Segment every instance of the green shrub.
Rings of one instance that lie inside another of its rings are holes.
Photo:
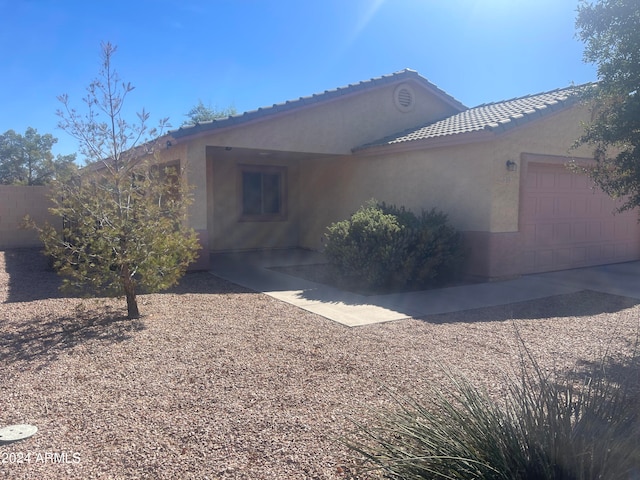
[[[347,440],[345,444],[362,455],[377,470],[381,470],[390,478],[415,479],[493,479],[516,480],[568,479],[572,480],[603,479],[631,479],[640,476],[640,435],[637,392],[630,389],[632,379],[618,383],[605,375],[606,368],[596,369],[577,383],[568,376],[547,375],[529,355],[530,365],[508,381],[508,393],[503,403],[496,403],[485,393],[458,376],[450,375],[452,389],[447,392],[434,392],[433,401],[427,406],[411,400],[398,400],[398,411],[382,412],[375,427],[358,425],[356,440]],[[636,355],[625,367],[629,372],[637,372],[638,359]]]
[[[342,276],[355,277],[372,287],[407,286],[422,286],[458,271],[463,258],[462,251],[461,235],[447,223],[447,215],[433,209],[418,216],[409,210],[371,200],[359,209],[347,220],[337,222],[329,226],[325,238],[325,254],[328,260]]]

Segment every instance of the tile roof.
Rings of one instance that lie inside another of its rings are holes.
[[[569,87],[494,103],[485,104],[471,108],[442,120],[404,131],[365,145],[355,148],[354,151],[380,146],[396,144],[483,131],[498,132],[517,126],[534,119],[546,113],[554,111],[572,104],[579,98],[578,94],[586,85]]]
[[[467,107],[411,69],[405,69],[400,71],[345,86],[289,101],[281,103],[236,115],[197,124],[184,126],[176,130],[169,131],[168,135],[179,138],[225,127],[233,126],[297,108],[337,98],[377,86],[408,80],[414,80],[420,82],[458,110],[465,110]]]

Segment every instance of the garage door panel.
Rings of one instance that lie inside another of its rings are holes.
[[[527,225],[523,225],[522,230],[523,235],[525,251],[529,251],[531,247],[535,246],[535,232],[536,226],[533,224],[529,224]]]
[[[527,191],[534,190],[536,189],[537,185],[537,174],[530,172],[528,172],[524,180],[524,187]]]
[[[525,272],[529,272],[535,270],[536,266],[535,257],[535,251],[529,250],[525,250],[522,255],[522,267]]]
[[[556,244],[569,244],[573,243],[572,225],[569,221],[565,223],[559,223],[555,224],[553,242]]]
[[[537,199],[536,218],[553,218],[555,210],[554,207],[554,199],[552,198],[538,197]]]
[[[537,184],[541,190],[552,191],[556,189],[556,174],[552,173],[540,173]]]
[[[535,225],[535,235],[534,240],[536,245],[543,247],[547,246],[553,243],[553,236],[554,226],[551,222],[546,224],[541,224]]]
[[[533,196],[528,197],[524,198],[521,206],[522,210],[522,215],[528,218],[535,218],[537,209],[537,197]]]
[[[615,223],[611,220],[605,220],[601,222],[601,239],[607,241],[613,241],[615,236],[614,234],[615,228]]]
[[[601,221],[593,222],[593,221],[588,224],[587,234],[585,237],[585,241],[592,242],[598,242],[604,240],[603,233],[603,228]]]
[[[588,258],[588,249],[585,247],[577,247],[572,250],[572,253],[571,264],[575,264],[578,263],[578,264],[586,262]]]
[[[555,213],[557,217],[573,217],[572,201],[570,197],[559,197],[556,201],[556,208]]]
[[[602,249],[602,245],[592,245],[587,248],[587,262],[589,263],[593,263],[599,261],[599,259],[603,257]]]
[[[523,267],[526,273],[563,269],[640,259],[640,229],[638,225],[636,211],[613,215],[615,205],[607,195],[593,188],[589,177],[568,172],[563,166],[530,163],[523,187],[520,228],[523,238]]]
[[[554,259],[554,265],[559,266],[566,266],[571,265],[573,257],[573,248],[559,248],[554,251],[555,258]]]
[[[575,217],[584,218],[588,218],[589,212],[587,198],[582,196],[572,199],[572,215]]]
[[[631,244],[627,243],[621,243],[615,245],[615,254],[616,258],[625,258],[631,254],[632,252],[632,248]]]
[[[603,258],[607,260],[611,260],[615,259],[615,245],[612,244],[602,245],[602,250],[601,250]]]
[[[591,216],[601,216],[605,211],[603,199],[598,197],[593,197],[588,199],[588,204],[589,206],[588,211]]]
[[[588,224],[585,222],[577,222],[572,224],[573,232],[573,237],[577,239],[583,238],[584,239],[588,238],[589,236]]]
[[[562,190],[568,190],[572,189],[572,177],[571,173],[559,173],[556,177],[556,188]]]
[[[553,250],[540,250],[536,252],[536,263],[535,261],[536,266],[540,266],[544,268],[547,267],[553,267],[554,263],[553,258]]]
[[[573,181],[572,186],[575,192],[592,193],[593,191],[591,182],[587,176],[581,175],[573,175],[572,178]]]
[[[629,237],[630,235],[630,231],[631,229],[629,224],[620,222],[618,222],[614,224],[614,238],[617,240],[625,239]]]

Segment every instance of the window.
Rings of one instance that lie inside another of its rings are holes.
[[[241,166],[240,171],[241,220],[250,221],[271,221],[284,220],[286,216],[286,167],[250,166]]]

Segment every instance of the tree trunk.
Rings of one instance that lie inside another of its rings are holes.
[[[135,285],[130,276],[128,266],[124,266],[122,269],[122,275],[123,287],[126,298],[127,304],[128,319],[135,319],[140,318],[140,315],[137,303],[135,288]]]
[[[125,292],[127,303],[128,319],[135,319],[140,318],[135,291],[128,292],[125,288]]]

